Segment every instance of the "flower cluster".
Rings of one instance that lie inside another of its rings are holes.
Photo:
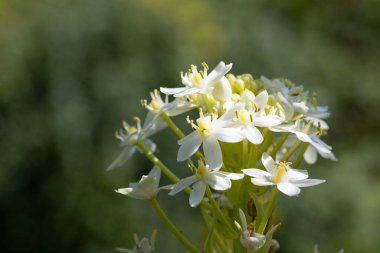
[[[148,200],[168,227],[190,252],[200,252],[175,226],[161,208],[155,198],[161,188],[168,189],[171,196],[183,191],[189,194],[189,203],[191,207],[199,207],[209,229],[209,235],[205,243],[205,250],[228,252],[268,252],[274,242],[272,236],[277,226],[271,218],[279,192],[289,196],[296,196],[300,194],[300,187],[314,186],[326,181],[318,179],[309,179],[308,171],[299,168],[304,160],[307,164],[315,164],[318,156],[335,161],[336,159],[331,147],[320,139],[326,135],[329,127],[325,120],[330,115],[327,106],[318,106],[316,95],[285,79],[254,79],[250,74],[236,75],[229,73],[233,65],[220,62],[211,72],[204,62],[202,71],[192,64],[188,71],[181,74],[182,86],[173,88],[161,87],[160,92],[166,95],[164,99],[158,90],[151,92],[151,101],[143,100],[142,104],[149,111],[141,127],[140,119],[136,119],[136,127],[123,123],[124,129],[117,132],[116,136],[121,142],[122,152],[108,169],[122,166],[133,154],[137,150],[143,153],[155,166],[149,174],[136,183],[132,183],[129,188],[116,190],[118,192],[134,198]],[[169,126],[178,139],[177,162],[186,161],[191,173],[188,177],[180,179],[155,156],[156,144],[149,138]],[[198,110],[199,118],[193,119],[187,115],[186,120],[192,130],[186,135],[180,130],[172,118],[186,113],[192,110]],[[159,188],[159,183],[161,172],[171,180],[174,184]],[[248,225],[246,216],[250,221]]]

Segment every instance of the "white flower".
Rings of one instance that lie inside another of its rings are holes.
[[[135,233],[134,235],[135,247],[131,250],[130,250],[123,248],[117,248],[118,251],[124,253],[152,253],[155,249],[155,245],[154,247],[157,232],[158,231],[154,230],[151,237],[150,241],[146,238],[144,238],[140,241],[137,235]]]
[[[115,137],[121,141],[120,145],[123,149],[117,158],[109,165],[107,169],[108,171],[121,166],[128,160],[129,160],[136,150],[140,150],[135,146],[137,142],[141,142],[152,152],[156,151],[156,146],[154,142],[147,138],[162,130],[166,125],[166,123],[162,121],[153,121],[144,123],[143,127],[141,127],[140,119],[135,118],[136,126],[130,126],[127,122],[123,121],[123,129],[115,133]]]
[[[130,197],[142,200],[149,200],[155,197],[157,194],[159,190],[158,186],[160,181],[161,171],[159,167],[155,166],[154,166],[152,170],[150,171],[148,175],[144,175],[139,182],[135,183],[130,183],[128,188],[123,188],[115,190],[117,192],[121,194],[123,194]]]
[[[248,249],[248,250],[253,252],[259,249],[265,244],[266,240],[266,236],[262,234],[256,233],[255,233],[253,228],[249,229],[247,223],[245,215],[243,211],[239,208],[239,213],[241,222],[241,226],[236,220],[235,223],[236,226],[240,232],[240,241],[244,248]]]
[[[278,125],[282,123],[282,119],[275,115],[264,115],[259,111],[248,111],[244,105],[245,104],[238,104],[229,110],[235,113],[226,112],[225,120],[230,120],[234,122],[233,126],[237,129],[235,130],[238,131],[253,144],[259,144],[263,142],[263,137],[261,133],[256,127],[270,127]]]
[[[173,95],[176,97],[180,97],[189,95],[194,94],[208,94],[214,89],[216,84],[220,81],[225,84],[219,85],[221,86],[217,88],[216,95],[221,95],[221,99],[226,97],[226,90],[228,94],[228,88],[229,82],[224,75],[229,72],[232,67],[231,63],[226,66],[224,62],[220,62],[208,75],[207,72],[208,68],[206,64],[203,64],[204,70],[199,72],[195,66],[191,64],[191,69],[185,75],[181,74],[182,82],[185,87],[175,88],[168,88],[160,87],[161,92],[166,94]]]
[[[317,158],[317,153],[324,158],[334,161],[338,160],[332,152],[332,147],[328,145],[319,138],[320,131],[316,129],[312,129],[312,121],[306,122],[300,119],[296,121],[294,125],[290,124],[271,127],[270,130],[277,132],[289,132],[295,134],[300,141],[310,143],[310,145],[304,154],[304,158],[307,163],[312,164],[316,162]]]
[[[145,99],[142,104],[149,110],[148,114],[145,120],[145,124],[148,124],[163,113],[170,117],[176,116],[191,110],[197,106],[193,103],[189,102],[186,98],[177,98],[171,102],[168,101],[168,96],[166,95],[164,101],[162,98],[158,90],[154,90],[154,91],[150,93],[151,98],[151,102],[149,104]]]
[[[221,172],[217,169],[212,169],[207,165],[203,164],[203,162],[199,161],[199,164],[195,174],[189,177],[183,179],[178,182],[169,193],[169,195],[174,195],[193,184],[192,190],[190,194],[189,202],[190,206],[194,207],[198,205],[202,200],[204,196],[206,190],[207,184],[213,189],[219,191],[225,191],[231,187],[231,180],[238,180],[243,178],[244,174]]]
[[[240,232],[240,241],[244,248],[245,247],[250,252],[255,252],[259,249],[265,244],[266,240],[271,238],[273,234],[279,225],[279,224],[270,228],[266,235],[255,233],[255,228],[253,224],[247,224],[247,221],[244,213],[239,207],[239,214],[241,222],[241,226],[237,221],[234,221],[236,226]]]
[[[325,180],[315,179],[308,179],[308,174],[306,170],[299,170],[290,168],[289,163],[281,162],[275,163],[273,159],[268,154],[264,153],[262,157],[262,162],[267,171],[262,170],[253,168],[254,169],[243,169],[243,173],[251,177],[251,182],[256,185],[261,186],[265,186],[276,185],[278,189],[285,194],[289,196],[297,196],[300,192],[300,187],[307,187],[317,185],[325,182]]]
[[[222,152],[218,140],[231,143],[239,142],[244,139],[240,132],[233,128],[226,128],[224,127],[227,123],[224,116],[218,119],[216,114],[212,114],[208,116],[204,116],[203,113],[200,113],[200,118],[196,120],[198,125],[196,125],[191,122],[193,126],[196,130],[177,142],[181,145],[180,146],[177,157],[177,161],[183,161],[187,159],[195,153],[203,143],[203,148],[206,159],[212,169],[220,168],[222,164]]]

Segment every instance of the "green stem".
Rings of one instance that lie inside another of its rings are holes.
[[[292,163],[292,167],[295,168],[299,167],[299,166],[303,160],[303,156],[307,149],[309,145],[309,143],[304,143],[301,150],[296,159],[295,162]]]
[[[159,204],[155,198],[153,198],[150,202],[157,213],[167,227],[177,238],[190,252],[195,253],[199,253],[201,252],[197,250],[192,243],[188,241],[186,237],[181,233],[171,221],[162,209]]]
[[[161,115],[161,116],[167,124],[172,131],[176,134],[179,139],[181,139],[185,137],[185,135],[183,133],[178,127],[172,120],[164,111]]]
[[[279,194],[279,189],[278,191],[277,187],[273,187],[271,196],[269,202],[267,206],[263,217],[260,223],[258,228],[257,233],[263,234],[266,227],[268,221],[272,214],[273,210],[275,206],[276,200]]]
[[[140,141],[136,144],[146,157],[154,164],[159,167],[164,174],[173,182],[175,183],[179,182],[179,178],[173,173],[170,170],[170,169],[165,166],[149,149]]]
[[[146,147],[143,143],[139,141],[136,145],[137,145],[146,157],[154,164],[159,167],[164,174],[174,183],[176,183],[180,181],[180,180],[175,174],[171,172],[171,170],[167,167],[147,148]],[[208,203],[204,200],[202,200],[201,205],[205,206],[206,208],[211,209],[211,207],[209,203]],[[188,186],[184,191],[188,194],[190,194],[191,190]]]
[[[259,159],[261,159],[263,153],[267,151],[269,147],[272,143],[274,136],[274,132],[268,131],[267,132],[264,137],[264,141],[260,146],[259,150],[258,148],[257,157]]]
[[[249,154],[248,167],[252,166],[256,167],[258,155],[257,157],[257,146],[255,145],[251,145],[250,151]]]
[[[174,122],[167,114],[163,112],[161,115],[161,116],[167,124],[169,127],[175,134],[179,139],[181,139],[185,137],[185,135],[180,129]],[[203,159],[204,157],[200,151],[197,151],[195,155],[200,159]]]
[[[206,187],[206,191],[207,197],[208,197],[211,204],[216,214],[221,221],[227,225],[228,225],[228,221],[227,221],[225,216],[224,215],[221,211],[213,196],[211,191],[208,185]]]
[[[298,147],[302,142],[299,140],[297,140],[293,145],[284,155],[282,159],[283,161],[287,161],[291,156],[297,149]]]
[[[270,156],[275,157],[276,154],[286,140],[289,134],[287,131],[285,134],[284,132],[278,141],[275,145],[270,153]]]
[[[244,139],[242,143],[242,149],[243,153],[242,158],[242,163],[241,168],[246,168],[248,159],[248,144],[249,144],[247,139]]]

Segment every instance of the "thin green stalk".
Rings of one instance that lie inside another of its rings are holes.
[[[278,191],[277,187],[273,187],[271,196],[269,202],[267,206],[263,217],[260,223],[258,228],[257,233],[263,234],[268,222],[268,221],[272,214],[274,209],[277,198],[279,194],[279,189]]]
[[[228,222],[225,216],[221,211],[221,210],[215,200],[213,196],[209,186],[207,184],[206,189],[206,194],[216,215],[224,225],[225,223],[226,227],[229,231],[230,232],[235,233],[235,230],[232,228],[231,227],[230,223]]]
[[[270,156],[275,157],[276,154],[286,140],[289,134],[287,131],[285,134],[284,132],[278,141],[275,145],[270,153]]]
[[[175,123],[167,114],[163,112],[161,115],[161,116],[167,124],[169,127],[179,139],[181,139],[185,137],[185,135]],[[204,158],[203,154],[199,151],[197,151],[195,155],[200,159],[202,159]]]
[[[309,145],[310,144],[305,142],[303,145],[301,150],[296,159],[292,164],[292,167],[295,168],[299,167],[299,166],[303,160],[303,156],[307,149]]]
[[[154,164],[159,167],[164,174],[174,183],[175,183],[179,182],[179,178],[173,173],[171,172],[169,168],[164,165],[146,146],[140,141],[136,143],[136,144],[147,158]]]
[[[172,131],[176,134],[179,139],[181,139],[185,137],[185,135],[183,133],[178,127],[172,120],[164,111],[161,115],[161,116],[167,124]]]
[[[302,142],[299,140],[297,140],[290,149],[286,152],[282,158],[283,161],[287,161],[291,156],[297,149],[298,147]]]
[[[180,180],[175,174],[171,172],[171,170],[167,167],[147,148],[146,147],[142,142],[137,142],[137,144],[136,144],[147,158],[154,164],[159,167],[164,174],[174,183],[176,183],[180,181]],[[211,209],[211,207],[209,203],[208,203],[204,200],[202,200],[201,205],[205,206],[206,208]],[[188,186],[184,191],[188,194],[190,194],[191,190]]]
[[[257,157],[258,159],[257,152],[257,146],[255,145],[251,145],[249,154],[248,167],[252,166],[256,166],[257,162]]]
[[[200,251],[194,247],[194,245],[190,242],[188,240],[176,227],[171,221],[162,209],[159,204],[155,198],[154,198],[149,202],[153,205],[152,206],[164,223],[167,227],[177,238],[190,252],[195,253],[200,253]]]
[[[259,159],[261,159],[263,153],[266,152],[272,143],[274,136],[274,132],[269,131],[268,130],[266,134],[265,134],[263,143],[261,144],[259,150],[258,148],[257,157]]]
[[[248,144],[249,144],[247,139],[244,139],[242,142],[242,154],[243,152],[242,159],[242,163],[241,167],[243,168],[246,168],[248,159]]]

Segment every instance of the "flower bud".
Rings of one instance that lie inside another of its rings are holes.
[[[222,77],[214,86],[214,88],[212,92],[212,94],[216,100],[224,101],[230,98],[232,94],[232,89],[230,84],[227,78],[226,77]]]

